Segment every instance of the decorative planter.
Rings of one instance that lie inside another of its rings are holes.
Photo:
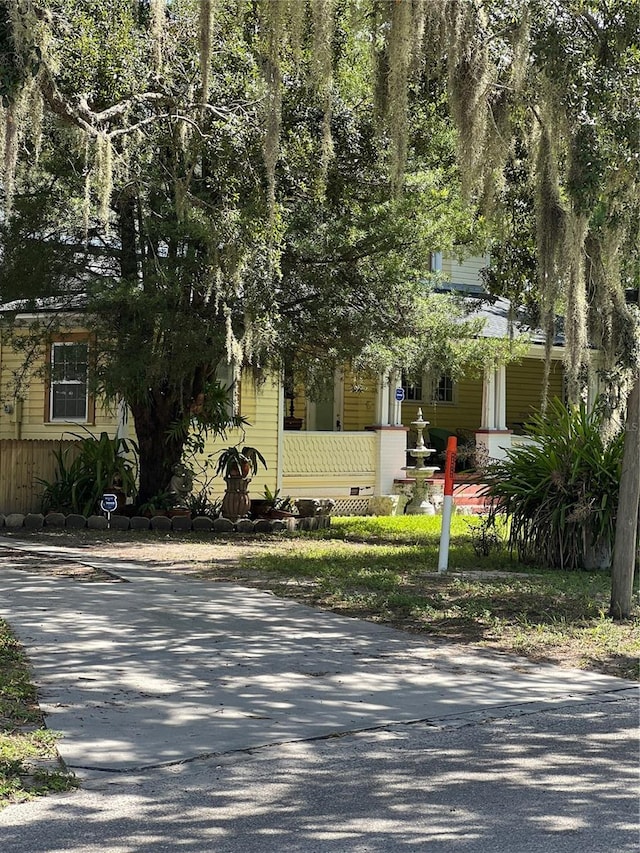
[[[221,508],[222,516],[233,521],[248,516],[251,504],[248,492],[248,487],[252,478],[232,476],[226,476],[225,481],[227,485]]]
[[[302,429],[303,419],[291,416],[284,417],[283,425],[285,430],[292,430],[299,431]]]
[[[295,501],[299,517],[311,518],[323,516],[328,516],[334,507],[336,502],[332,499],[299,499]]]
[[[191,510],[185,507],[176,507],[168,510],[168,514],[169,518],[182,517],[191,517]]]

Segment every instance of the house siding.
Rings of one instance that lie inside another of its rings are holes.
[[[456,258],[448,257],[443,257],[441,274],[444,279],[453,283],[468,286],[475,286],[482,285],[482,278],[480,274],[480,270],[489,265],[489,259],[487,255],[481,256],[469,256],[460,261]]]
[[[53,452],[61,439],[68,440],[75,436],[98,435],[104,431],[114,437],[118,426],[117,411],[96,401],[94,423],[62,422],[48,422],[47,385],[41,373],[45,358],[44,348],[40,356],[40,361],[21,391],[23,399],[16,402],[12,386],[13,378],[22,368],[24,357],[0,338],[0,439],[4,452],[0,462],[0,491],[4,504],[0,509],[6,511],[10,490],[14,493],[16,505],[36,509],[33,488],[33,477],[53,477]],[[277,483],[279,457],[278,431],[280,414],[279,400],[280,390],[277,382],[272,377],[257,386],[250,373],[244,373],[241,380],[239,399],[241,412],[251,426],[230,431],[226,439],[208,440],[203,463],[212,453],[207,472],[212,475],[216,462],[215,454],[224,447],[238,443],[255,446],[267,460],[267,470],[259,469],[255,491],[260,495],[267,484],[274,491]],[[214,494],[222,495],[225,485],[223,478],[219,477],[213,482]],[[135,440],[134,420],[129,416],[127,433]]]
[[[360,375],[356,376],[351,369],[346,369],[344,379],[343,418],[342,425],[344,431],[358,431],[375,423],[377,383],[376,377],[369,375],[364,376]]]
[[[455,384],[455,403],[439,403],[435,405],[433,403],[408,401],[402,404],[402,422],[404,426],[410,427],[411,421],[416,419],[418,408],[422,408],[423,418],[428,421],[431,426],[443,428],[454,431],[459,430],[467,430],[472,431],[478,428],[481,420],[482,402],[482,379],[463,379]],[[425,395],[428,387],[424,385]]]
[[[534,411],[538,411],[540,406],[544,375],[544,359],[526,358],[521,363],[508,365],[506,369],[506,417],[507,427],[511,429],[520,430],[523,423],[527,421]],[[549,399],[556,397],[563,399],[563,381],[564,373],[562,361],[554,360],[551,364],[551,370],[549,380]]]
[[[273,492],[277,487],[279,456],[278,432],[280,412],[279,398],[280,390],[276,380],[269,378],[257,386],[249,372],[242,374],[240,392],[240,412],[248,420],[250,425],[244,429],[235,429],[230,431],[225,438],[209,439],[206,444],[205,457],[211,456],[208,469],[210,474],[214,473],[217,462],[217,455],[223,448],[237,444],[255,447],[264,456],[267,463],[267,470],[260,466],[250,489],[251,497],[257,497],[262,494],[266,484]],[[214,496],[220,496],[224,493],[225,485],[223,477],[219,476],[211,483]]]
[[[17,352],[3,341],[0,352],[0,396],[1,400],[0,413],[0,439],[54,440],[71,438],[70,433],[85,434],[88,430],[91,434],[98,435],[104,430],[113,436],[117,428],[117,417],[115,411],[97,401],[95,407],[95,420],[90,406],[90,413],[91,422],[48,422],[48,398],[47,387],[44,377],[36,374],[42,373],[45,356],[43,351],[38,365],[29,380],[20,391],[22,399],[17,401],[14,396],[13,379],[23,368],[24,359],[22,353]],[[13,408],[10,412],[5,411],[5,406]]]

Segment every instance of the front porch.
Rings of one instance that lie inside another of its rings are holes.
[[[333,498],[336,502],[335,514],[367,514],[371,498],[393,495],[393,483],[404,474],[402,467],[405,463],[407,430],[402,426],[371,426],[364,430],[345,432],[311,431],[284,431],[282,435],[282,468],[279,488],[281,492],[294,498]]]
[[[334,398],[313,404],[298,390],[295,400],[298,430],[281,429],[278,486],[283,493],[292,497],[332,498],[338,502],[336,513],[369,511],[370,500],[407,493],[411,484],[404,467],[413,463],[406,450],[416,442],[410,424],[415,420],[418,409],[422,409],[433,433],[427,445],[441,451],[449,434],[457,435],[461,470],[473,468],[479,448],[481,458],[503,459],[511,448],[529,443],[533,440],[523,434],[523,424],[539,406],[543,369],[542,350],[532,347],[532,352],[522,363],[491,369],[478,379],[460,380],[448,402],[435,401],[426,386],[417,394],[407,395],[399,373],[391,371],[362,383],[347,370],[337,373]],[[459,507],[467,507],[469,512],[482,511],[484,503],[477,494],[477,486],[460,479],[456,491]],[[564,381],[560,350],[555,353],[550,384],[550,396],[561,396]],[[440,490],[437,473],[432,484],[436,506]],[[310,425],[318,425],[321,408],[326,429],[308,429]],[[402,511],[401,507],[379,505],[382,512]],[[442,467],[443,461],[440,455],[431,462]]]

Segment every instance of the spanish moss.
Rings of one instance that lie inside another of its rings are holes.
[[[207,103],[209,97],[212,38],[212,34],[214,7],[214,0],[200,0],[199,27],[200,64],[202,85],[201,100],[203,104]]]
[[[334,10],[334,0],[312,0],[313,36],[313,75],[320,95],[323,108],[323,115],[321,149],[321,171],[324,176],[333,153],[333,144],[331,131],[333,69],[332,42],[333,38]]]
[[[444,5],[444,10],[448,51],[448,85],[450,108],[458,130],[459,157],[465,191],[470,195],[475,187],[486,164],[487,112],[487,101],[491,79],[491,68],[487,43],[486,16],[482,8],[462,0],[454,0]]]
[[[549,120],[541,127],[538,144],[536,168],[536,212],[538,269],[542,320],[546,338],[546,355],[542,394],[543,412],[547,401],[551,354],[556,334],[556,316],[561,284],[561,270],[560,255],[564,245],[565,223],[565,212],[561,202],[556,155],[556,144],[551,132]]]
[[[388,119],[392,144],[391,161],[392,183],[396,190],[401,187],[404,175],[407,153],[408,75],[411,64],[414,28],[413,6],[410,0],[403,2],[395,3],[392,8],[388,53],[389,68],[387,101],[388,105]]]
[[[98,216],[104,227],[108,229],[110,210],[110,205],[113,188],[113,173],[112,169],[113,151],[111,140],[106,134],[99,134],[96,140],[95,175],[95,180],[98,199]]]
[[[568,398],[572,403],[587,402],[582,396],[586,393],[588,370],[587,301],[586,296],[584,246],[588,225],[587,217],[571,211],[567,217],[566,239],[564,252],[567,268],[566,309],[565,316],[565,333],[567,353],[566,361]]]

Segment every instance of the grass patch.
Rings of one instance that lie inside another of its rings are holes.
[[[328,530],[306,535],[272,548],[269,552],[245,557],[238,579],[302,601],[358,617],[461,642],[479,644],[517,653],[532,659],[579,667],[637,680],[640,653],[640,612],[631,620],[616,623],[606,616],[610,593],[610,576],[606,573],[552,571],[515,564],[504,547],[493,547],[483,556],[477,542],[479,519],[453,518],[448,575],[437,574],[440,519],[428,517],[403,517],[395,518],[337,518]]]
[[[336,540],[371,544],[412,545],[421,546],[424,550],[424,558],[437,567],[442,516],[399,516],[395,517],[356,517],[332,518],[330,528],[307,535],[322,540]],[[487,526],[486,519],[476,516],[453,516],[451,520],[451,538],[449,560],[449,568],[477,568],[480,559],[485,570],[525,571],[524,567],[515,561],[504,544],[507,537],[507,526],[498,520],[498,527]]]
[[[55,746],[56,734],[44,728],[35,690],[32,684],[28,665],[20,646],[6,623],[0,620],[0,806],[57,791],[68,790],[76,785],[74,778],[61,769]]]

